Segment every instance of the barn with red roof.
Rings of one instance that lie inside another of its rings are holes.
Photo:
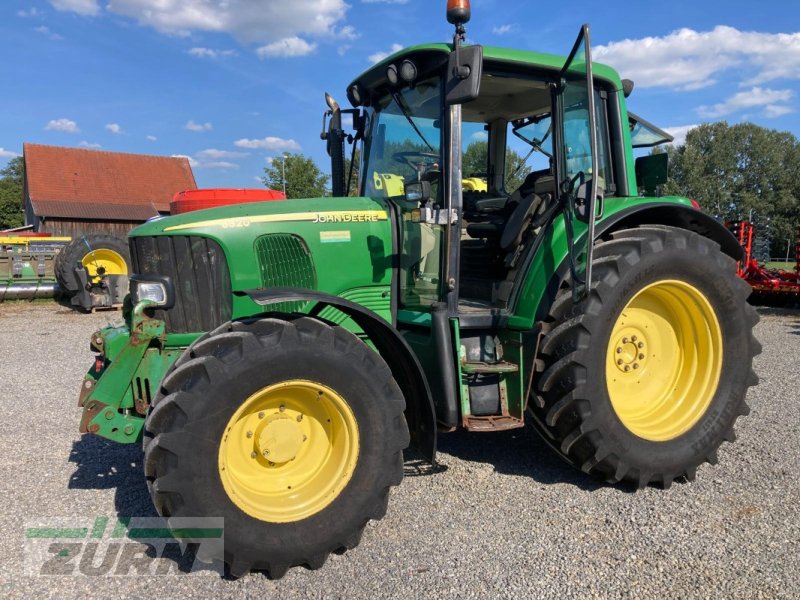
[[[198,188],[187,158],[134,154],[25,143],[24,148],[25,173],[24,204],[26,224],[32,225],[34,230],[75,237],[83,234],[102,233],[124,237],[130,229],[152,217],[169,213],[171,201],[175,193]]]

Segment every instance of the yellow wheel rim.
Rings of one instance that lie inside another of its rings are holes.
[[[127,264],[124,258],[116,251],[109,249],[99,249],[88,252],[81,261],[82,265],[86,269],[89,280],[93,283],[98,283],[103,275],[126,275],[128,272]]]
[[[640,290],[623,309],[613,328],[607,349],[606,382],[611,404],[622,423],[635,435],[650,441],[666,441],[676,438],[693,427],[706,412],[716,393],[722,366],[722,333],[716,314],[704,294],[690,284],[676,280],[662,280]]]
[[[227,423],[219,448],[218,469],[224,489],[233,503],[250,516],[264,521],[282,523],[301,520],[320,512],[340,494],[352,477],[359,456],[359,434],[357,422],[349,405],[343,397],[324,385],[304,380],[289,380],[263,388],[245,400]]]

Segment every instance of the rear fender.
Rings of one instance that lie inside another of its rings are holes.
[[[513,301],[516,307],[508,322],[511,327],[519,329],[529,329],[545,317],[561,283],[569,272],[568,245],[563,218],[558,216],[551,227],[545,232],[528,267],[524,282]],[[627,206],[607,215],[604,219],[596,224],[595,231],[596,239],[621,229],[632,228],[645,224],[670,226],[693,231],[718,243],[724,252],[736,260],[743,258],[743,249],[736,239],[723,225],[704,213],[686,204],[661,201]]]

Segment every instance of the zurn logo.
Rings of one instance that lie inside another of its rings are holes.
[[[101,516],[92,518],[51,518],[25,523],[25,574],[36,576],[58,575],[96,577],[156,575],[223,574],[223,518],[177,518],[168,520],[155,517],[135,517],[113,518]]]

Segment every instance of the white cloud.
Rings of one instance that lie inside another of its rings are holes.
[[[153,142],[157,141],[158,138],[156,136],[152,135],[148,135],[147,134],[146,139]]]
[[[0,158],[13,158],[19,156],[19,154],[15,152],[0,147]]]
[[[593,59],[613,66],[624,77],[633,79],[639,87],[655,87],[660,86],[693,91],[713,84],[721,72],[735,67],[743,85],[752,85],[783,78],[800,79],[800,33],[780,34],[745,32],[726,26],[717,26],[712,31],[700,32],[685,27],[662,37],[647,37],[639,39],[628,39],[594,47]]]
[[[236,51],[232,50],[222,50],[200,47],[193,47],[187,51],[187,53],[198,58],[207,58],[212,59],[229,57],[237,55]]]
[[[189,161],[190,167],[194,168],[198,167],[198,161],[192,157],[184,154],[172,154],[171,157],[178,158],[185,158]]]
[[[305,56],[314,52],[318,48],[316,43],[309,43],[299,37],[293,36],[259,47],[256,51],[259,58],[282,57],[296,57]]]
[[[199,152],[197,152],[195,156],[200,159],[218,160],[223,159],[233,159],[242,158],[248,156],[248,153],[214,149],[206,149]]]
[[[64,11],[75,12],[82,15],[93,16],[97,15],[100,11],[100,7],[97,0],[49,0],[51,5],[59,11]]]
[[[234,36],[241,42],[267,44],[289,37],[301,35],[316,37],[329,37],[337,35],[336,27],[344,20],[349,7],[345,0],[294,0],[290,2],[246,0],[114,0],[104,4],[108,12],[129,17],[160,32],[173,35],[187,36],[194,32],[228,33]],[[98,0],[49,0],[59,10],[70,10],[83,14],[97,14],[100,9]]]
[[[97,143],[91,143],[87,141],[84,140],[79,143],[79,146],[91,149],[97,149],[102,147],[101,144]]]
[[[493,27],[492,33],[496,35],[504,35],[512,32],[517,30],[518,26],[515,24],[503,24],[505,25],[497,26]]]
[[[34,28],[33,30],[38,33],[44,35],[53,40],[58,41],[63,40],[63,37],[61,35],[54,33],[46,26],[42,25]]]
[[[689,131],[699,126],[697,124],[693,124],[689,125],[667,127],[663,130],[674,137],[672,144],[676,147],[685,145],[686,141],[686,137]]]
[[[41,15],[41,13],[35,6],[27,10],[22,9],[17,11],[17,16],[23,18],[31,18],[36,17]]]
[[[44,130],[65,132],[68,133],[79,133],[80,131],[75,121],[65,118],[62,118],[49,121]]]
[[[717,118],[747,109],[758,107],[764,107],[765,111],[771,111],[774,116],[780,116],[782,110],[790,108],[782,104],[777,104],[790,101],[794,94],[791,90],[775,90],[755,87],[748,91],[738,92],[723,102],[708,106],[701,106],[696,110],[700,116],[708,118]]]
[[[488,132],[484,131],[479,131],[474,133],[470,136],[470,140],[474,142],[484,142],[488,141]]]
[[[213,129],[213,125],[209,122],[201,123],[196,123],[192,120],[190,120],[185,124],[185,129],[195,132],[204,132],[209,131]]]
[[[294,139],[283,139],[278,137],[268,136],[261,139],[240,139],[234,142],[234,146],[251,149],[264,149],[272,151],[284,151],[293,150],[298,151],[302,148]]]
[[[776,118],[794,112],[795,109],[793,107],[784,105],[767,105],[763,112],[763,116],[767,118]]]
[[[105,129],[113,134],[120,134],[122,133],[122,129],[120,125],[116,123],[110,123],[105,125]]]
[[[200,162],[199,168],[219,169],[226,170],[231,170],[238,169],[241,167],[237,164],[226,161],[210,161],[208,162]]]
[[[348,44],[343,44],[337,48],[337,53],[339,56],[343,56],[349,51],[352,46]]]
[[[389,51],[382,52],[384,51],[377,52],[368,56],[368,61],[375,64],[380,62],[389,56],[401,50],[404,47],[400,44],[394,43]]]

